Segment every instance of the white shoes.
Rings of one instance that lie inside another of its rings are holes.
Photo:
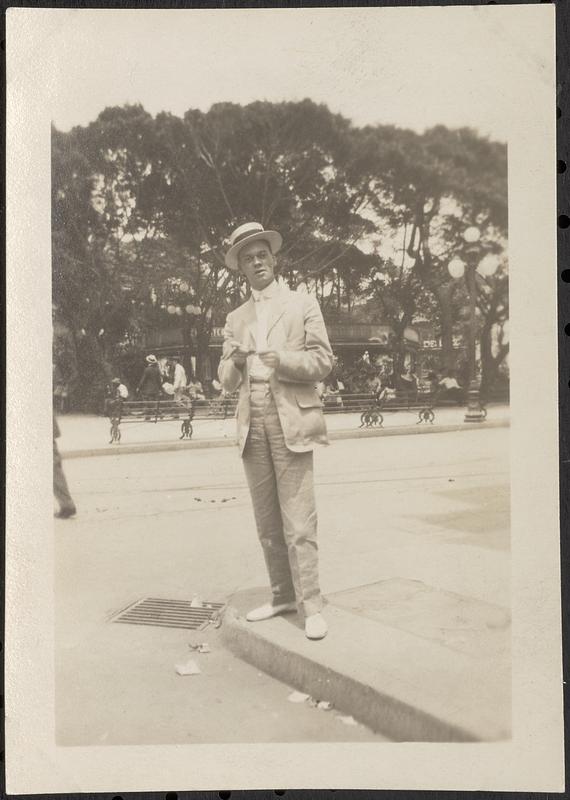
[[[275,605],[269,603],[265,604],[248,612],[246,615],[246,620],[252,622],[263,621],[285,613],[297,611],[297,606],[295,602],[290,603]]]
[[[305,618],[305,634],[307,638],[314,640],[324,639],[328,631],[328,627],[324,618],[320,613],[316,613]]]
[[[267,603],[246,613],[246,620],[249,622],[256,622],[270,619],[276,616],[296,611],[297,607],[296,602],[274,605],[271,603]],[[328,626],[322,614],[316,613],[305,618],[305,634],[307,638],[314,640],[324,639],[328,631]]]

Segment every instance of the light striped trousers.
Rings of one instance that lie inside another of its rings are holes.
[[[319,587],[318,572],[317,519],[314,489],[312,452],[296,453],[287,448],[277,410],[269,385],[264,382],[252,382],[250,400],[250,427],[243,455],[244,468],[252,499],[257,528],[266,563],[275,605],[296,601],[299,609],[306,617],[321,610],[323,603]]]

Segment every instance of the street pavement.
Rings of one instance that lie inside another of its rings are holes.
[[[345,726],[335,711],[322,711],[287,701],[291,688],[239,660],[223,647],[219,631],[209,628],[203,633],[109,623],[112,613],[143,597],[228,601],[238,592],[266,588],[265,568],[255,533],[252,510],[236,449],[227,447],[66,460],[65,471],[80,514],[75,520],[56,521],[56,711],[58,741],[62,744],[126,744],[245,741],[382,741],[382,737],[362,725]],[[467,436],[457,432],[426,436],[401,436],[339,441],[316,452],[316,476],[323,592],[349,608],[354,588],[391,581],[398,587],[415,580],[440,593],[457,593],[473,602],[510,608],[508,429],[479,428]],[[173,666],[190,656],[189,642],[209,641],[212,653],[194,656],[202,670],[200,675],[180,677]],[[358,648],[347,633],[335,645],[358,661]],[[390,623],[402,627],[401,618]]]

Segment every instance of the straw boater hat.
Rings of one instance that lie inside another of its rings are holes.
[[[146,357],[146,359],[147,363],[151,364],[158,363],[157,360],[156,356],[152,354],[151,354]]]
[[[240,226],[233,231],[230,237],[230,247],[225,256],[225,262],[228,267],[233,270],[238,270],[238,255],[243,246],[257,240],[264,240],[268,242],[273,254],[277,253],[281,247],[282,243],[282,237],[278,232],[271,230],[265,230],[261,224],[256,222],[249,222]]]

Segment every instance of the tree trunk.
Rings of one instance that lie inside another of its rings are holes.
[[[504,345],[500,346],[497,356],[493,356],[492,349],[492,336],[493,324],[486,324],[481,334],[481,397],[483,402],[487,402],[498,377],[499,367],[506,357],[509,351],[509,345]]]
[[[405,360],[405,355],[404,340],[399,337],[395,344],[393,356],[393,371],[397,381],[399,380],[399,376],[403,373]]]
[[[405,349],[405,339],[404,334],[409,322],[408,318],[406,317],[398,322],[393,323],[394,336],[393,359],[393,371],[398,383],[399,381],[399,377],[404,371],[405,358],[406,354]]]
[[[199,319],[196,332],[196,359],[197,365],[196,370],[198,377],[201,382],[212,380],[215,376],[212,371],[209,346],[211,340],[213,323],[211,318],[207,319],[204,313]]]
[[[453,318],[451,298],[452,292],[452,287],[445,284],[436,288],[434,292],[436,296],[439,309],[440,332],[441,338],[441,352],[442,368],[448,371],[455,368],[455,355],[453,347]]]
[[[240,286],[239,277],[236,272],[234,279],[234,288],[233,292],[234,296],[234,307],[236,308],[240,305],[241,299]]]
[[[193,338],[192,327],[189,320],[187,320],[183,327],[183,339],[184,347],[183,366],[189,376],[192,371],[192,363],[191,358],[197,354],[194,351],[194,342]]]

